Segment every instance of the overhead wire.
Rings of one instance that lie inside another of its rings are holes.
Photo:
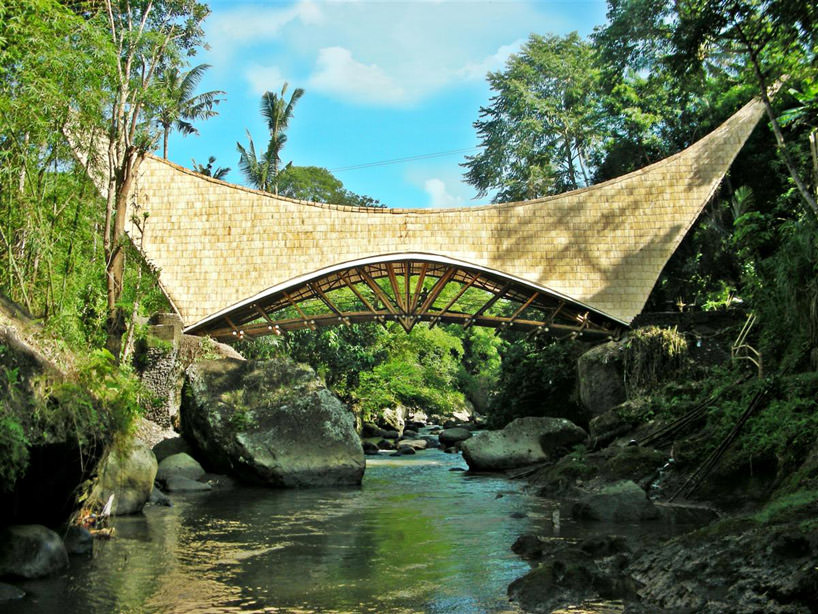
[[[466,148],[416,155],[404,157],[351,165],[329,169],[332,173],[382,166],[435,158],[470,152],[479,149],[479,147]]]

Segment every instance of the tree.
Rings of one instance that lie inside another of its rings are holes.
[[[211,66],[207,64],[200,64],[183,73],[178,66],[170,66],[159,77],[160,86],[164,94],[163,99],[158,106],[158,121],[163,131],[163,158],[167,160],[168,146],[168,138],[171,130],[176,129],[184,135],[198,134],[198,130],[193,126],[192,121],[211,118],[217,114],[212,108],[220,103],[219,95],[226,95],[223,91],[215,90],[199,94],[193,94],[204,73]]]
[[[310,201],[343,205],[365,207],[385,207],[378,201],[370,197],[357,194],[346,189],[341,181],[325,168],[310,166],[303,167],[290,165],[278,175],[279,194],[292,198]]]
[[[125,247],[128,240],[125,230],[129,194],[140,164],[147,152],[154,149],[162,132],[156,101],[166,100],[169,96],[161,75],[184,64],[186,58],[194,55],[203,41],[202,22],[209,12],[208,6],[194,0],[105,0],[96,19],[107,37],[105,60],[111,63],[112,72],[108,87],[107,146],[105,163],[108,178],[103,244],[105,254],[108,304],[108,348],[115,357],[119,355],[122,334],[125,329],[125,316],[119,304],[122,293],[125,268]],[[92,48],[89,53],[99,53],[99,48]]]
[[[564,37],[532,35],[519,53],[510,58],[504,71],[489,73],[488,80],[494,93],[490,106],[480,108],[480,118],[474,124],[481,141],[482,151],[464,162],[466,180],[477,188],[480,197],[497,188],[497,201],[529,199],[576,188],[588,184],[592,173],[589,163],[595,149],[599,145],[598,110],[598,73],[594,65],[591,45],[573,33]]]
[[[278,194],[278,179],[281,163],[281,153],[287,139],[286,130],[292,117],[295,105],[304,93],[303,88],[295,88],[288,101],[285,96],[289,85],[285,81],[279,94],[267,90],[262,96],[261,105],[261,114],[266,120],[270,136],[266,150],[260,158],[256,153],[255,147],[251,136],[248,131],[249,146],[246,150],[241,144],[237,143],[237,148],[240,154],[239,166],[249,181],[258,189]]]
[[[192,159],[193,170],[203,175],[215,178],[221,180],[228,174],[231,169],[228,167],[220,167],[212,168],[216,160],[215,156],[209,156],[207,164],[203,165],[199,163],[194,159]]]
[[[676,3],[677,19],[673,34],[675,69],[681,73],[714,70],[707,62],[719,55],[722,70],[729,70],[736,74],[748,74],[764,104],[776,142],[777,150],[807,210],[818,217],[818,205],[788,147],[770,96],[771,89],[783,79],[815,79],[817,10],[812,6],[792,0],[713,0],[709,2],[687,0]]]

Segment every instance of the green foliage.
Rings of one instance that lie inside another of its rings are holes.
[[[464,351],[458,372],[458,386],[480,414],[485,414],[488,410],[490,399],[496,389],[500,376],[502,361],[501,356],[508,344],[494,329],[478,327],[465,328],[453,325],[445,328],[451,334],[461,339]]]
[[[510,344],[503,355],[497,391],[490,401],[488,418],[490,427],[499,428],[518,417],[531,416],[545,416],[564,417],[582,422],[582,412],[576,397],[577,359],[583,348],[580,344],[569,341],[544,342],[536,338],[532,340],[522,339]]]
[[[0,409],[0,493],[12,490],[16,481],[24,474],[28,464],[29,455],[28,450],[28,441],[22,425],[9,411],[4,404]]]
[[[766,524],[770,524],[778,521],[785,520],[793,514],[804,508],[813,507],[818,503],[818,490],[801,490],[799,491],[778,497],[771,501],[761,510],[752,516],[754,521]]]
[[[416,326],[409,335],[397,330],[397,324],[393,324],[384,345],[385,359],[371,370],[360,375],[359,384],[353,392],[366,419],[372,419],[385,409],[399,405],[432,413],[447,415],[464,406],[465,400],[463,394],[456,387],[458,370],[463,351],[460,340],[440,328],[432,328],[422,325]]]
[[[343,183],[325,168],[310,166],[289,166],[279,173],[278,182],[278,191],[280,195],[302,200],[315,202],[364,207],[385,207],[379,201],[367,196],[359,195],[344,188]]]
[[[809,368],[810,351],[818,346],[818,227],[805,220],[799,223],[791,222],[780,225],[777,234],[781,244],[770,256],[763,258],[759,249],[754,252],[760,255],[752,268],[746,271],[745,277],[753,307],[764,326],[758,342],[768,371],[775,364],[779,373],[794,373]]]
[[[262,95],[261,106],[261,113],[267,123],[269,134],[269,140],[266,150],[260,155],[256,153],[254,142],[248,131],[249,146],[246,148],[237,142],[237,148],[240,154],[239,167],[252,186],[259,190],[278,193],[278,185],[279,175],[282,170],[281,153],[287,139],[286,130],[293,115],[294,107],[304,93],[303,88],[296,88],[287,101],[286,96],[288,85],[285,81],[279,94],[268,90]]]
[[[48,423],[67,422],[74,428],[79,445],[99,440],[104,440],[112,436],[124,439],[133,432],[138,417],[142,415],[144,404],[151,400],[141,383],[135,376],[119,367],[111,353],[104,349],[99,349],[92,352],[81,362],[72,378],[53,387],[47,403],[40,408],[40,417],[45,433],[49,432]]]
[[[670,329],[651,326],[637,329],[631,332],[626,343],[623,358],[625,377],[625,383],[629,396],[635,396],[637,392],[651,388],[677,374],[685,366],[687,355],[687,342],[676,328]]]
[[[496,200],[505,202],[539,197],[587,185],[590,180],[589,158],[600,141],[597,112],[598,74],[593,64],[591,46],[574,32],[564,37],[531,35],[519,53],[510,57],[504,71],[488,74],[488,80],[493,92],[491,106],[480,108],[480,118],[474,123],[483,151],[467,158],[465,179],[478,189],[480,196],[497,189]]]

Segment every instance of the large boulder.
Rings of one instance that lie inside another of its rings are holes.
[[[615,342],[609,342],[593,348],[579,357],[578,362],[579,394],[583,406],[595,417],[626,401],[626,391],[624,383],[623,346]]]
[[[607,486],[596,493],[586,495],[572,507],[571,513],[574,518],[592,520],[612,522],[632,522],[656,519],[661,515],[656,507],[647,497],[645,491],[632,481],[624,480]]]
[[[159,463],[156,478],[159,482],[166,484],[171,477],[183,477],[192,480],[197,480],[206,474],[204,470],[198,462],[189,455],[185,453],[178,453],[167,457]]]
[[[93,498],[102,503],[106,503],[112,493],[114,496],[112,515],[126,515],[140,512],[150,497],[158,469],[158,464],[152,450],[141,441],[134,439],[130,443],[114,446],[100,464],[98,468],[99,479],[92,493]]]
[[[188,368],[182,407],[182,428],[189,441],[195,441],[201,450],[203,463],[211,470],[231,474],[245,481],[281,487],[325,486],[360,484],[365,468],[364,454],[352,414],[322,383],[311,368],[286,359],[262,361],[223,360],[201,361]]]
[[[69,562],[68,555],[62,540],[57,533],[41,525],[13,525],[0,530],[0,576],[15,576],[29,579],[44,577],[58,572],[66,568]]]
[[[586,440],[587,436],[584,430],[566,419],[545,417],[523,417],[513,421],[500,431],[484,431],[461,443],[464,458],[472,470],[483,471],[497,471],[519,467],[551,459],[573,446]]]

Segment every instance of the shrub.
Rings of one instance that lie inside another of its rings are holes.
[[[638,392],[654,387],[661,382],[669,379],[680,371],[686,364],[687,352],[687,342],[675,327],[671,329],[651,326],[634,330],[625,344],[624,361],[625,384],[629,397],[635,396]]]

